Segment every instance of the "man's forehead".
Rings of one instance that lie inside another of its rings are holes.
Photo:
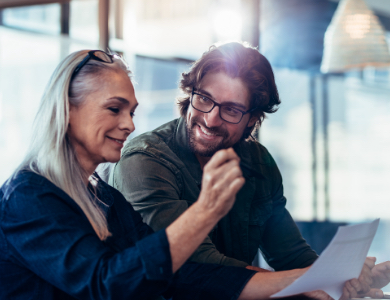
[[[245,110],[249,104],[250,99],[248,86],[240,77],[236,77],[232,76],[225,72],[220,71],[218,72],[212,72],[208,73],[204,76],[200,82],[199,86],[196,90],[200,93],[211,98],[218,101],[229,102],[233,104],[237,104]],[[221,97],[226,99],[220,99]]]

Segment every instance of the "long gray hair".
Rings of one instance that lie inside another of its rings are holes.
[[[101,62],[91,59],[81,69],[75,78],[71,81],[72,72],[90,50],[83,50],[71,54],[64,59],[55,70],[44,92],[34,123],[32,139],[27,154],[15,173],[21,170],[30,170],[45,177],[68,194],[80,207],[86,215],[99,238],[104,241],[110,234],[107,224],[106,216],[97,203],[99,200],[96,196],[92,196],[85,184],[86,180],[90,179],[79,163],[75,151],[70,142],[67,133],[69,122],[69,105],[81,105],[88,94],[97,90],[100,86],[89,83],[109,70],[114,71],[124,70],[130,77],[131,73],[123,60],[118,57],[114,58],[114,63],[110,64]]]

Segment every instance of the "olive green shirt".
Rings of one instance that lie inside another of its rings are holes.
[[[303,239],[296,225],[285,207],[286,200],[283,194],[282,178],[275,162],[265,147],[255,141],[242,141],[235,145],[234,149],[246,167],[243,171],[246,182],[237,195],[235,204],[231,210],[217,225],[190,259],[196,262],[238,266],[244,267],[251,264],[259,248],[269,265],[276,270],[285,270],[310,266],[318,256]],[[193,203],[197,200],[201,190],[202,170],[197,158],[188,146],[185,119],[179,118],[163,125],[152,131],[141,135],[129,141],[124,147],[121,160],[114,166],[109,183],[122,192],[125,197],[142,216],[144,221],[156,231],[166,227],[170,224]]]

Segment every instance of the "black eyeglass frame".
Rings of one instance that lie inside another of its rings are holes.
[[[80,62],[74,70],[71,77],[71,82],[83,66],[87,64],[90,59],[93,59],[101,62],[108,63],[113,63],[114,61],[114,55],[109,54],[104,51],[100,50],[92,50],[88,52],[86,57]],[[110,60],[111,61],[106,61],[102,59],[95,55],[96,52],[101,52],[105,54]]]
[[[220,109],[219,110],[219,114],[220,118],[224,121],[232,124],[236,124],[240,123],[242,119],[245,114],[251,113],[257,109],[259,107],[255,107],[247,111],[243,111],[239,109],[234,107],[234,109],[242,113],[240,120],[238,122],[234,122],[228,121],[223,118],[221,114],[221,107],[231,107],[228,105],[220,104],[218,103],[206,96],[195,92],[193,87],[190,101],[191,105],[195,110],[205,113],[210,113],[217,105]],[[209,111],[203,111],[195,107],[192,102],[193,102],[193,94],[204,97],[210,100],[213,104],[213,105]]]

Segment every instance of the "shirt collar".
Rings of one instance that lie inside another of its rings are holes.
[[[196,183],[200,186],[202,178],[202,170],[200,164],[195,155],[192,151],[189,146],[185,119],[181,116],[178,120],[173,139],[174,143],[174,147],[173,148],[175,153],[181,160],[190,172]]]

